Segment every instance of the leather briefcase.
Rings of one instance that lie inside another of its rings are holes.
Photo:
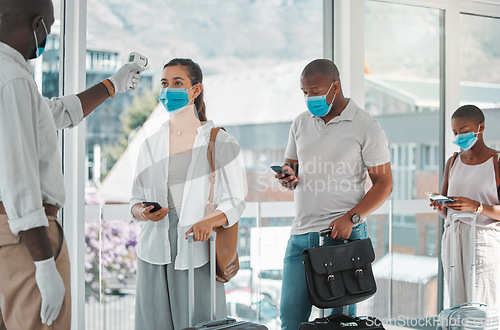
[[[312,304],[319,308],[331,308],[354,304],[367,299],[376,293],[376,285],[371,265],[375,258],[375,255],[370,238],[358,240],[353,240],[343,244],[334,246],[321,246],[303,250],[303,258],[309,299]]]

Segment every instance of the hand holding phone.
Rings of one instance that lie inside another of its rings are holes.
[[[151,206],[155,206],[148,212],[152,213],[156,212],[161,209],[162,209],[162,207],[159,203],[155,202],[143,202],[142,205],[146,207]]]
[[[282,178],[285,178],[291,175],[290,173],[285,170],[282,166],[274,165],[276,166],[270,166],[272,170],[273,170],[278,174],[283,174],[286,175]]]

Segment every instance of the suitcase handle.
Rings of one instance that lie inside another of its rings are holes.
[[[192,326],[194,325],[194,320],[193,322],[195,305],[194,298],[194,233],[188,233],[188,253],[189,258],[188,267],[188,309],[189,325]],[[216,296],[215,292],[216,280],[216,263],[215,252],[216,232],[212,231],[209,241],[210,241],[210,262],[209,260],[210,268],[210,301],[211,321],[215,320],[216,314]]]
[[[478,303],[466,302],[468,303],[463,303],[452,307],[450,308],[451,310],[458,309],[465,306],[474,306],[483,307],[487,307],[487,305],[482,303]]]
[[[230,318],[228,317],[226,318],[214,321],[208,321],[200,323],[198,327],[203,329],[205,327],[214,327],[232,324],[237,322],[236,321],[234,318]]]

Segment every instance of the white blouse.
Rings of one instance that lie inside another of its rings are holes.
[[[204,217],[208,200],[210,185],[209,177],[210,173],[207,151],[211,130],[214,126],[213,121],[208,121],[199,128],[193,146],[192,158],[188,170],[182,201],[182,208],[179,216],[177,248],[178,252],[175,262],[175,269],[182,270],[188,268],[188,249],[185,233],[193,225]],[[235,138],[221,129],[217,136],[215,144],[216,171],[215,196],[216,209],[224,213],[229,221],[226,227],[232,226],[239,220],[245,208],[245,199],[247,192],[247,187],[244,167],[239,145]],[[169,120],[158,131],[144,141],[139,152],[135,177],[133,185],[130,206],[147,201],[155,201],[164,207],[168,205],[169,131]],[[168,264],[172,262],[168,232],[169,228],[168,216],[159,222],[148,221],[143,222],[137,246],[137,256],[148,263],[160,265]],[[208,242],[194,242],[195,268],[200,267],[207,263],[209,259]]]

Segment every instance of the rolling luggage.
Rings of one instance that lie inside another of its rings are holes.
[[[356,317],[354,318],[344,314],[337,314],[324,317],[324,309],[320,309],[320,317],[313,321],[300,323],[299,330],[303,330],[350,329],[384,329],[382,322],[375,317],[367,316]],[[319,231],[319,246],[324,246],[325,237],[331,233],[331,229],[327,229]],[[317,307],[322,307],[320,306],[316,306],[311,298],[311,294],[310,289],[311,281],[309,281],[307,286],[308,290],[308,295],[311,303]],[[374,285],[373,292],[366,296],[366,299],[373,295],[376,288],[375,283]],[[343,306],[343,312],[346,313],[347,306]],[[306,260],[307,258],[307,253],[303,253]],[[370,263],[374,261],[371,259]],[[307,270],[306,272],[306,279],[307,277]],[[371,268],[369,273],[371,274]]]
[[[267,330],[267,327],[250,322],[242,321],[236,321],[235,319],[227,317],[223,319],[216,320],[215,317],[216,313],[215,309],[216,305],[216,296],[215,292],[216,278],[216,262],[215,251],[216,233],[212,232],[210,239],[210,300],[211,320],[203,322],[197,325],[193,325],[193,317],[195,308],[194,295],[194,254],[193,250],[194,238],[193,232],[188,235],[189,260],[188,275],[188,303],[189,307],[188,311],[189,317],[189,327],[184,330],[205,329],[209,329],[213,330],[220,329],[254,329]]]
[[[497,308],[488,306],[484,304],[474,302],[475,294],[476,269],[475,260],[475,254],[476,246],[475,247],[476,222],[477,214],[468,212],[460,212],[451,214],[450,235],[450,261],[449,270],[450,293],[449,295],[451,308],[443,310],[438,316],[438,330],[465,329],[499,329],[500,325],[499,320],[499,312]],[[469,302],[453,306],[454,300],[454,271],[455,265],[454,254],[454,250],[456,246],[454,231],[455,222],[458,216],[466,216],[472,218],[471,231],[471,264],[471,277],[470,281],[471,285],[471,302]]]

